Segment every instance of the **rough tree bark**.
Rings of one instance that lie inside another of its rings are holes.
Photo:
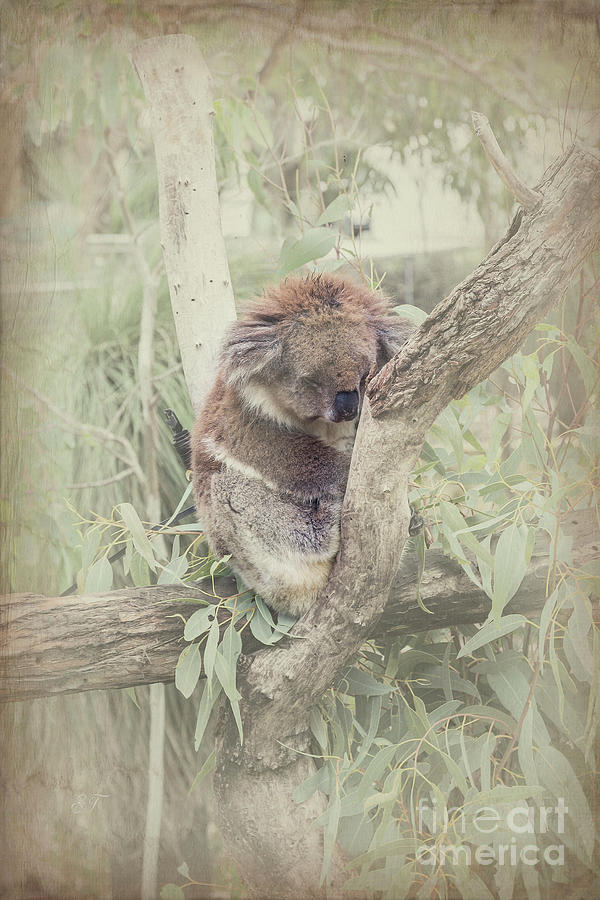
[[[209,581],[195,587],[177,585],[122,589],[102,594],[59,597],[24,594],[0,598],[0,643],[4,648],[4,676],[0,682],[0,702],[32,699],[56,694],[127,687],[173,681],[175,666],[183,644],[181,615],[187,617],[204,601],[217,603],[220,597],[232,596],[237,590],[233,578],[216,577],[214,595]],[[394,578],[386,608],[367,637],[383,640],[390,634],[412,634],[435,627],[482,622],[490,612],[490,599],[477,588],[459,564],[435,549],[427,553],[420,589],[422,601],[432,614],[425,613],[416,598],[417,560],[414,554],[406,553]],[[506,611],[535,616],[544,603],[549,537],[539,536],[526,578]],[[582,567],[600,555],[593,509],[571,514],[563,523],[564,532],[573,538],[573,564]],[[247,628],[242,631],[243,652],[247,655],[264,648]]]

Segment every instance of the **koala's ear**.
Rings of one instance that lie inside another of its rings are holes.
[[[227,333],[221,354],[221,362],[225,370],[227,381],[242,383],[266,369],[281,357],[280,318],[255,312],[248,314],[242,319],[233,324]]]
[[[400,349],[404,343],[408,340],[415,329],[415,326],[410,321],[391,312],[388,312],[375,318],[375,327],[378,344],[378,352],[377,363],[379,368],[391,359]]]

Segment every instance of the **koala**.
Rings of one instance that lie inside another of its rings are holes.
[[[367,377],[391,358],[407,339],[412,326],[392,312],[385,297],[334,275],[312,275],[303,279],[291,278],[265,292],[226,333],[216,378],[192,432],[192,475],[198,513],[212,551],[219,556],[230,554],[233,570],[274,610],[299,616],[311,606],[327,580],[339,546],[341,509]]]

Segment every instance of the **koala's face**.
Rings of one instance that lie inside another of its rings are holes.
[[[359,413],[369,372],[376,362],[378,345],[375,328],[364,322],[350,327],[339,314],[326,321],[321,316],[317,322],[311,317],[302,317],[292,323],[282,337],[280,359],[276,378],[269,380],[269,389],[280,406],[303,421],[321,419],[334,423],[354,420]]]
[[[222,363],[228,383],[237,385],[250,405],[284,421],[291,419],[312,422],[319,419],[335,423],[353,421],[359,415],[368,374],[374,366],[379,369],[406,340],[411,329],[407,322],[392,313],[385,299],[375,293],[336,276],[318,276],[305,279],[289,279],[266,293],[264,300],[254,306],[230,330],[223,350]]]

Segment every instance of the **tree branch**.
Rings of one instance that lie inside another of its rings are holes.
[[[520,178],[513,169],[509,161],[501,149],[493,132],[487,117],[477,111],[472,111],[471,115],[474,128],[492,165],[508,189],[527,211],[534,208],[542,199],[542,194],[529,188]]]
[[[531,329],[564,293],[574,272],[600,239],[600,160],[583,149],[572,148],[549,169],[542,183],[543,200],[532,212],[516,218],[505,238],[467,279],[439,304],[400,352],[372,381],[358,431],[343,512],[341,550],[324,595],[296,627],[304,639],[268,655],[260,653],[248,673],[249,718],[243,757],[248,758],[259,748],[262,755],[275,733],[286,743],[285,727],[292,736],[298,729],[301,709],[309,710],[368,634],[384,609],[408,529],[407,485],[427,430],[447,404],[482,380],[519,347]],[[266,705],[255,701],[267,684],[280,701]],[[274,762],[280,751],[272,746]]]
[[[0,702],[91,690],[114,689],[174,680],[174,668],[183,645],[183,620],[204,602],[215,603],[238,592],[233,578],[216,578],[214,593],[209,579],[197,586],[174,585],[121,589],[101,594],[51,597],[30,594],[8,595],[0,598],[0,635],[5,673],[0,689]],[[433,614],[426,613],[416,600],[417,562],[414,554],[406,553],[393,582],[389,600],[382,615],[367,637],[382,641],[391,634],[411,634],[439,627],[484,621],[490,610],[490,601],[466,575],[459,564],[439,551],[429,551],[420,587],[421,601]],[[548,562],[549,537],[539,536],[529,570],[508,611],[532,616],[539,612],[545,600],[544,588]],[[593,510],[572,513],[564,523],[565,533],[573,538],[573,566],[580,567],[600,557]],[[253,654],[264,648],[246,627],[242,633],[244,654]],[[225,628],[230,616],[223,610],[220,617]]]
[[[518,211],[508,231],[471,275],[434,309],[398,355],[377,374],[369,388],[373,417],[378,418],[392,412],[409,417],[427,412],[427,428],[451,400],[460,397],[492,372],[522,344],[529,332],[564,295],[574,274],[598,244],[600,235],[600,158],[596,152],[574,145],[549,168],[537,189],[543,198],[529,213]]]

